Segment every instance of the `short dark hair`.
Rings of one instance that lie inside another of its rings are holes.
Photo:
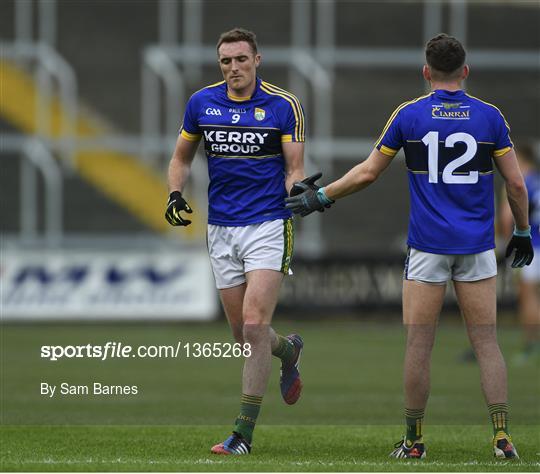
[[[219,38],[216,48],[219,54],[219,47],[224,43],[232,43],[244,41],[249,44],[254,54],[258,54],[258,48],[256,39],[256,35],[251,31],[242,28],[236,27],[229,31],[222,33]]]
[[[455,37],[442,33],[428,40],[425,50],[426,59],[428,66],[442,77],[452,77],[462,68],[465,63],[466,53],[461,43]]]

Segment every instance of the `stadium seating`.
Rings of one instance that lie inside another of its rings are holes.
[[[140,133],[141,60],[143,47],[158,41],[158,21],[157,2],[128,2],[113,0],[106,2],[58,2],[58,50],[76,70],[81,102],[104,117],[123,133]],[[399,252],[406,229],[408,206],[406,182],[403,164],[399,162],[386,173],[384,185],[377,186],[358,197],[340,202],[325,219],[324,237],[329,251],[363,251],[392,249]],[[406,98],[413,98],[425,91],[419,69],[405,69],[388,66],[380,69],[338,68],[335,72],[334,86],[333,135],[340,137],[376,137],[394,108]],[[370,3],[336,2],[336,47],[422,47],[422,3],[385,8],[384,4]],[[473,70],[468,85],[470,92],[499,104],[518,136],[538,136],[539,107],[526,106],[531,101],[537,101],[538,70],[520,72],[520,89],[509,87],[514,77],[511,71]],[[474,4],[468,7],[468,23],[483,28],[468,28],[467,45],[471,48],[526,48],[537,43],[537,16],[528,14],[528,8],[516,8],[500,3],[486,9]],[[66,201],[76,204],[77,212],[65,211],[65,231],[105,232],[153,230],[120,206],[110,201],[74,174],[66,177]],[[237,24],[256,30],[264,55],[264,47],[291,44],[291,20],[286,10],[266,5],[255,16],[248,8],[240,9],[230,8],[230,2],[204,1],[204,29],[202,39],[204,44],[214,44],[218,33]],[[16,188],[18,181],[17,165],[8,160],[2,166],[2,183],[6,196],[1,216],[7,230],[16,230],[18,213],[9,190]],[[1,2],[0,28],[4,40],[12,40],[14,0]],[[288,87],[288,71],[283,67],[265,67],[260,72],[268,81]],[[202,84],[190,84],[190,91],[220,79],[218,68],[205,66]],[[330,178],[336,176],[352,166],[353,162],[336,157]],[[81,218],[80,209],[87,209],[100,218],[88,220]],[[505,36],[497,35],[497,28],[484,28],[505,21]],[[309,133],[310,96],[301,98],[306,107]],[[373,34],[382,23],[394,25],[384,29],[384,35]],[[180,125],[183,105],[178,104],[178,121]],[[0,122],[1,130],[8,130],[7,124]],[[498,81],[489,80],[496,73]],[[518,26],[520,31],[507,31]]]

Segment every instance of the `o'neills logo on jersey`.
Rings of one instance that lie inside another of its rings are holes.
[[[268,132],[252,132],[248,131],[242,132],[238,131],[204,130],[204,137],[207,150],[217,153],[223,154],[234,153],[254,155],[261,151],[269,134]]]
[[[459,104],[450,104],[444,103],[442,104],[436,104],[432,105],[432,113],[431,115],[433,119],[454,120],[470,120],[470,106],[463,106]]]

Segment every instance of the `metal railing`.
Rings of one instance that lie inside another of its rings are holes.
[[[203,65],[216,63],[216,55],[215,48],[210,46],[194,49],[190,47],[153,45],[148,47],[143,51],[142,78],[141,133],[146,144],[145,149],[151,149],[153,142],[168,135],[176,136],[181,120],[181,107],[185,105],[185,91],[186,83],[185,74],[177,65],[184,66],[196,57],[198,62]],[[313,113],[314,135],[323,139],[330,136],[332,128],[332,113],[324,113],[332,110],[332,82],[330,76],[308,51],[299,49],[281,48],[265,48],[263,52],[265,64],[271,66],[287,66],[299,73],[306,82],[310,83],[313,89],[314,101]],[[161,132],[160,116],[162,116],[159,83],[159,79],[164,83],[166,100],[165,121],[165,133]]]
[[[21,157],[20,182],[20,207],[19,211],[20,227],[19,237],[23,243],[38,239],[38,216],[41,215],[40,202],[38,198],[37,171],[39,171],[43,177],[45,189],[44,216],[44,238],[47,244],[52,247],[59,246],[63,238],[63,178],[61,168],[44,142],[36,138],[6,136],[2,135],[0,139],[2,151],[19,153]]]
[[[167,0],[160,0],[158,4],[159,45],[149,46],[143,53],[141,98],[142,102],[141,125],[142,137],[123,135],[77,138],[76,131],[78,108],[77,83],[74,71],[54,48],[57,36],[57,0],[41,0],[37,3],[39,15],[35,23],[32,17],[32,2],[15,1],[15,43],[0,43],[3,58],[36,61],[36,78],[43,100],[36,101],[35,128],[42,140],[41,146],[58,152],[70,163],[77,148],[112,148],[133,153],[143,151],[146,156],[171,154],[181,119],[181,108],[185,103],[188,86],[200,82],[202,65],[216,62],[215,46],[202,46],[201,32],[203,27],[202,1],[186,0],[180,4]],[[291,0],[291,48],[262,48],[264,64],[289,67],[290,90],[302,98],[306,97],[306,85],[312,86],[313,110],[310,114],[312,135],[306,146],[308,172],[312,161],[330,171],[334,158],[344,158],[358,161],[370,152],[373,141],[368,137],[336,138],[332,135],[332,88],[335,67],[360,68],[418,68],[423,61],[423,48],[335,48],[336,0]],[[467,3],[461,0],[438,1],[426,0],[423,4],[423,36],[425,41],[441,30],[446,12],[449,19],[449,32],[457,36],[465,43],[467,34]],[[475,69],[494,70],[540,70],[538,51],[516,50],[471,49],[468,56]],[[50,105],[55,81],[58,85],[60,102],[65,112],[58,138],[49,138],[51,131]],[[201,160],[197,160],[193,175],[195,181],[201,182],[207,177]],[[38,43],[32,43],[33,22],[38,26]],[[182,48],[173,46],[179,39],[178,24],[182,25]],[[317,226],[317,219],[309,219],[305,225]],[[165,105],[163,115],[161,108],[162,91]],[[316,30],[313,36],[311,29],[315,24]],[[166,119],[161,127],[162,114]],[[30,220],[24,225],[30,229]]]
[[[14,60],[33,61],[37,62],[36,79],[39,91],[36,95],[35,108],[35,119],[34,128],[38,136],[43,139],[47,139],[52,135],[51,105],[53,94],[53,78],[58,84],[58,95],[63,111],[60,132],[60,137],[62,145],[60,151],[67,163],[73,164],[78,110],[77,80],[73,69],[70,65],[55,49],[44,43],[33,43],[18,42],[14,43],[0,43],[0,48],[3,57]]]
[[[142,154],[147,160],[156,148],[156,142],[163,140],[163,135],[160,130],[161,120],[161,105],[160,80],[163,81],[165,92],[165,101],[166,115],[165,124],[165,139],[177,136],[179,127],[178,112],[178,107],[185,102],[185,92],[186,86],[184,77],[168,54],[160,48],[151,48],[144,51],[141,72],[141,126],[143,141]]]

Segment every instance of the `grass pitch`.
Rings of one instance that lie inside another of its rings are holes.
[[[514,462],[497,461],[492,458],[489,440],[489,430],[484,426],[451,427],[429,426],[427,459],[420,461],[389,460],[388,453],[401,430],[400,426],[367,426],[363,427],[341,426],[258,426],[253,453],[248,456],[217,456],[209,453],[210,444],[221,439],[230,426],[162,427],[120,427],[86,426],[81,427],[12,427],[3,429],[3,470],[14,471],[248,471],[321,471],[325,472],[344,471],[496,471],[500,472],[517,471],[537,472],[540,467],[538,448],[538,429],[534,427],[515,427],[514,433],[522,459]]]
[[[455,360],[468,343],[462,327],[454,323],[440,326],[433,357],[431,395],[426,414],[425,436],[428,459],[421,461],[405,462],[388,458],[388,454],[403,432],[402,362],[405,336],[399,324],[370,324],[359,322],[278,322],[275,326],[280,333],[299,332],[307,344],[301,364],[305,388],[303,398],[294,406],[285,406],[278,392],[279,366],[276,362],[255,435],[253,453],[246,457],[226,457],[211,455],[208,448],[227,437],[238,408],[242,359],[119,359],[104,361],[85,359],[65,359],[53,362],[40,358],[40,347],[45,344],[103,344],[109,340],[130,344],[173,344],[178,340],[194,342],[231,341],[226,324],[142,326],[114,325],[4,325],[2,329],[2,389],[1,470],[6,471],[527,471],[540,471],[540,367],[534,363],[516,366],[512,362],[520,347],[520,336],[517,329],[502,327],[498,335],[509,366],[511,429],[522,460],[510,463],[493,460],[491,448],[491,430],[481,393],[477,364],[460,364]],[[69,396],[48,398],[38,393],[41,381],[55,384],[64,381],[78,385],[95,381],[114,384],[137,384],[140,392],[135,396]]]

